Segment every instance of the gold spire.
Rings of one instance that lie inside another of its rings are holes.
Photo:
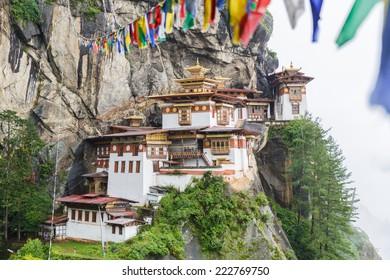
[[[199,62],[199,60],[197,57],[196,65],[191,67],[185,68],[188,72],[190,72],[193,78],[204,77],[204,74],[209,71],[210,71],[210,69],[202,67]]]

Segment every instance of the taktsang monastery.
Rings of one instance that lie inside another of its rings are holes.
[[[161,187],[169,185],[183,191],[194,176],[202,176],[205,171],[210,171],[215,175],[222,175],[227,182],[242,177],[251,169],[249,158],[252,154],[255,139],[259,137],[261,132],[248,123],[275,121],[288,121],[307,112],[306,94],[306,85],[311,79],[292,66],[269,76],[272,93],[272,98],[263,98],[261,91],[225,88],[225,82],[230,79],[220,77],[208,78],[204,74],[210,70],[198,64],[186,69],[192,77],[175,80],[181,87],[180,91],[168,94],[149,97],[160,102],[162,111],[162,127],[141,127],[142,116],[128,116],[129,126],[111,126],[111,133],[101,136],[94,136],[86,139],[96,147],[96,173],[85,174],[89,184],[89,192],[82,195],[72,195],[56,199],[67,207],[66,236],[68,238],[122,242],[137,234],[137,227],[145,222],[137,219],[137,213],[130,207],[133,205],[149,205],[158,202],[163,194]]]

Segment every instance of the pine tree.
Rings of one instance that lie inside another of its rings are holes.
[[[319,120],[313,120],[309,117],[304,117],[293,121],[284,129],[283,135],[285,142],[289,149],[291,163],[288,170],[288,179],[292,181],[293,193],[293,203],[292,207],[297,216],[297,232],[301,231],[305,239],[301,241],[296,237],[296,245],[304,247],[305,258],[324,259],[348,259],[356,257],[352,251],[350,242],[346,239],[346,235],[350,233],[350,225],[355,216],[354,197],[354,189],[348,188],[350,175],[343,164],[344,158],[341,151],[335,142],[321,126]],[[307,223],[301,228],[302,219],[307,220],[310,225],[308,230]]]

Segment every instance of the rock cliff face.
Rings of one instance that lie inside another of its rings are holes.
[[[289,206],[291,202],[292,191],[291,184],[287,180],[285,176],[288,163],[288,149],[284,145],[281,138],[268,139],[268,140],[265,146],[257,155],[256,159],[259,170],[259,174],[264,190],[268,196],[273,198],[275,201],[284,206]]]
[[[194,64],[197,58],[204,67],[211,68],[212,74],[231,77],[230,86],[240,88],[255,88],[267,92],[266,72],[272,72],[278,65],[277,59],[266,47],[271,34],[273,23],[272,16],[267,13],[261,26],[256,32],[252,41],[247,48],[231,46],[231,35],[226,23],[226,14],[218,15],[214,26],[205,33],[201,33],[201,22],[197,22],[197,28],[185,32],[176,28],[172,34],[167,35],[167,41],[162,43],[158,47],[141,50],[133,48],[130,54],[126,56],[115,51],[108,56],[90,53],[85,47],[80,48],[77,33],[90,37],[102,35],[115,20],[122,26],[136,19],[148,10],[149,1],[106,1],[106,8],[100,5],[101,11],[94,20],[88,20],[77,7],[71,9],[71,18],[66,4],[48,4],[40,0],[39,4],[43,17],[43,24],[38,24],[15,22],[10,13],[9,4],[5,1],[0,1],[0,47],[0,110],[7,109],[15,110],[22,115],[31,115],[39,126],[42,138],[47,141],[49,152],[59,147],[60,166],[70,171],[67,183],[71,185],[75,183],[73,179],[83,172],[82,167],[78,164],[82,140],[88,135],[97,134],[104,130],[104,124],[121,122],[131,109],[144,110],[149,104],[145,104],[144,96],[172,91],[178,87],[172,80],[186,75],[184,68]],[[146,110],[151,122],[158,124],[153,108]]]

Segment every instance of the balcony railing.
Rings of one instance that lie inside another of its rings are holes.
[[[174,159],[181,158],[198,158],[202,156],[202,152],[199,149],[195,148],[183,148],[177,149],[177,148],[169,151],[169,155]]]

